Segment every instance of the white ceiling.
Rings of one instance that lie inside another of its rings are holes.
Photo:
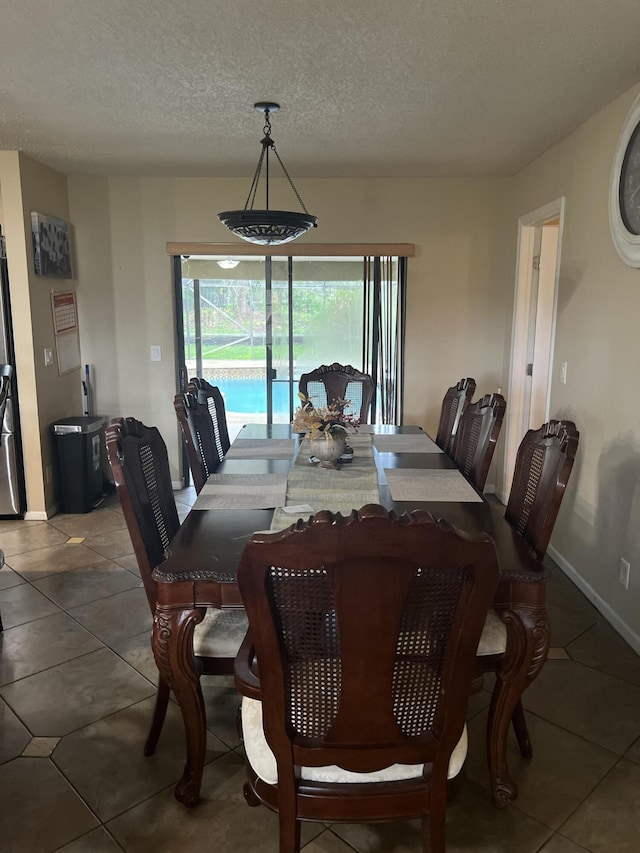
[[[283,108],[273,119],[273,137],[292,176],[359,176],[508,175],[516,172],[640,78],[640,0],[325,0],[313,3],[308,0],[173,0],[0,0],[0,149],[19,149],[63,171],[114,175],[235,176],[252,174],[259,152],[263,118],[251,108],[255,100],[278,100]]]

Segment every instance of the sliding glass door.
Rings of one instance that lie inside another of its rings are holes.
[[[194,256],[175,258],[178,335],[182,375],[203,377],[220,388],[224,396],[231,436],[248,422],[289,423],[297,403],[298,377],[321,364],[338,361],[371,372],[379,364],[376,350],[381,348],[379,323],[372,321],[372,311],[380,308],[380,281],[376,292],[371,258],[357,257],[236,257],[233,268],[226,257]],[[394,317],[391,337],[400,353],[402,334]],[[397,273],[397,259],[391,259],[393,270]]]

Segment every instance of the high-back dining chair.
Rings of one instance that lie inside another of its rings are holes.
[[[504,517],[527,541],[541,559],[546,552],[573,465],[579,442],[579,433],[574,422],[567,420],[552,420],[535,430],[529,430],[519,446],[511,489]]]
[[[342,407],[345,414],[352,415],[360,418],[360,423],[368,423],[370,409],[374,388],[372,378],[367,374],[357,370],[350,365],[343,365],[336,362],[330,365],[322,365],[310,372],[301,375],[299,382],[299,392],[310,398],[315,407],[324,407],[340,401],[349,400],[348,404]]]
[[[465,537],[421,510],[396,517],[377,505],[367,505],[347,518],[325,511],[278,534],[255,534],[247,545],[238,570],[238,581],[251,626],[236,663],[236,683],[243,696],[241,719],[248,780],[244,794],[251,806],[263,803],[280,813],[280,853],[299,851],[301,820],[338,820],[361,821],[421,817],[425,845],[434,853],[445,851],[445,816],[447,789],[460,772],[466,753],[465,715],[479,635],[498,582],[496,549],[488,536]],[[259,675],[251,668],[255,657],[259,662]]]
[[[451,453],[460,418],[467,406],[471,401],[476,388],[476,383],[474,378],[461,378],[456,385],[449,388],[443,399],[439,423],[436,438],[436,444],[446,453]]]
[[[196,396],[198,403],[206,404],[212,423],[216,447],[220,462],[229,450],[230,444],[224,399],[218,387],[211,385],[206,379],[195,377],[188,382],[187,390]]]
[[[166,446],[158,430],[130,417],[112,419],[106,429],[107,451],[118,495],[129,532],[151,612],[155,614],[156,596],[156,585],[152,575],[153,569],[164,561],[166,549],[180,526],[171,484],[171,477]],[[245,611],[219,610],[209,608],[201,624],[196,625],[194,633],[194,654],[200,659],[204,674],[229,674],[233,672],[233,662],[247,627]],[[153,754],[159,738],[166,713],[170,692],[170,688],[159,675],[154,714],[144,749],[145,756]]]
[[[200,492],[209,475],[217,469],[224,456],[221,452],[207,404],[199,401],[196,393],[188,392],[176,395],[174,399],[174,407],[180,427],[196,493]]]
[[[485,396],[476,402],[468,405],[461,417],[454,442],[452,457],[457,466],[467,479],[481,492],[484,488],[495,447],[501,428],[506,406],[505,398],[500,394],[485,395]]]
[[[544,558],[575,459],[580,437],[574,422],[567,420],[552,420],[535,430],[528,430],[519,447],[505,518],[526,540],[540,559]],[[487,672],[501,670],[507,646],[507,627],[494,610],[490,610],[478,653],[482,667]],[[511,718],[521,754],[525,758],[532,758],[532,748],[520,696],[518,697]]]

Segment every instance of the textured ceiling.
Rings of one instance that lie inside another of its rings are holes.
[[[63,171],[116,175],[235,176],[252,174],[260,148],[262,117],[251,108],[254,100],[278,100],[283,108],[273,119],[273,135],[285,164],[294,176],[512,175],[640,78],[640,0],[347,0],[269,0],[268,4],[247,0],[54,0],[0,0],[0,149],[19,149]]]

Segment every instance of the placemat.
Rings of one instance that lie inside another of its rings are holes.
[[[387,435],[375,435],[373,438],[374,447],[381,453],[442,453],[442,450],[425,433],[405,433],[407,434]]]
[[[204,485],[193,506],[193,510],[218,509],[258,509],[282,506],[286,498],[286,475],[280,474],[256,474],[252,475],[212,474]]]
[[[459,471],[453,470],[394,469],[384,469],[391,495],[395,501],[435,502],[444,501],[469,502],[481,502],[482,499]]]
[[[243,439],[237,438],[225,456],[226,459],[242,458],[255,459],[266,459],[273,458],[284,459],[292,457],[295,450],[296,442],[292,439]]]

